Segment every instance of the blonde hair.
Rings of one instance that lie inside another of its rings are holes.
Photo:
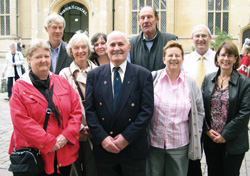
[[[50,52],[49,53],[51,52],[50,49],[50,48],[47,42],[48,41],[46,41],[42,39],[34,39],[33,41],[32,39],[28,46],[26,53],[26,56],[31,57],[32,57],[33,54],[35,50],[37,50],[39,48],[43,49]]]
[[[164,52],[163,56],[165,57],[167,53],[166,51],[169,47],[170,48],[176,47],[180,49],[182,54],[182,57],[184,57],[184,51],[182,46],[183,45],[178,42],[173,40],[172,40],[168,42],[163,49],[163,54]]]

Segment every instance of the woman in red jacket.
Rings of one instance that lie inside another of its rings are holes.
[[[61,172],[61,175],[69,175],[71,164],[75,161],[78,156],[79,143],[78,142],[82,113],[78,96],[75,91],[70,85],[67,80],[60,76],[54,74],[49,71],[51,63],[50,56],[50,49],[46,41],[40,39],[31,41],[31,42],[27,51],[27,59],[31,70],[27,72],[17,81],[13,87],[13,93],[10,102],[10,108],[12,121],[14,129],[9,150],[9,154],[15,149],[19,149],[25,147],[30,147],[40,149],[45,171],[42,175],[57,175]],[[49,118],[46,132],[43,128],[45,118],[46,110],[48,106],[48,94],[53,84],[52,112]]]
[[[242,57],[241,59],[240,66],[237,70],[238,72],[245,75],[246,77],[248,74],[248,67],[250,63],[248,54],[250,53],[250,46],[246,45],[243,45],[242,50]]]

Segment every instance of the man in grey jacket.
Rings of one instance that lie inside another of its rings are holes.
[[[132,38],[131,38],[130,42],[131,46],[130,55],[128,59],[132,63],[139,65],[140,65],[146,68],[150,71],[158,70],[164,68],[165,66],[162,60],[163,56],[163,48],[167,43],[168,41],[173,40],[177,40],[177,36],[168,33],[160,32],[157,27],[157,24],[159,20],[158,14],[154,8],[149,6],[146,6],[141,9],[138,19],[142,31],[139,35]]]

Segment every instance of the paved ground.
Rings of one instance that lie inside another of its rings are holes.
[[[5,97],[7,97],[7,93],[0,93],[0,120],[1,118],[0,125],[0,172],[0,176],[10,176],[13,174],[12,173],[8,171],[9,164],[10,164],[8,152],[9,145],[9,141],[11,136],[13,127],[12,126],[10,115],[9,106],[8,101],[4,100]],[[247,152],[241,167],[240,174],[242,176],[250,176],[250,151],[248,152]],[[207,169],[205,160],[205,156],[203,156],[202,162],[201,160],[202,166],[203,176],[207,176]],[[0,74],[1,72],[3,67],[4,61],[4,59],[0,59]],[[27,69],[27,64],[26,67]]]

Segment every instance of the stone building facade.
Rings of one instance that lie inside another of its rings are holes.
[[[160,19],[158,28],[163,31],[175,34],[179,37],[179,41],[183,44],[186,53],[190,52],[193,45],[190,39],[193,27],[199,24],[205,24],[213,31],[213,37],[215,37],[214,32],[216,26],[232,36],[234,41],[240,49],[245,38],[250,36],[250,0],[160,0],[0,0],[0,58],[9,48],[8,44],[11,41],[18,41],[18,38],[22,38],[24,44],[27,44],[31,39],[38,38],[49,39],[44,27],[44,21],[47,15],[53,13],[57,13],[63,16],[66,20],[66,26],[63,40],[68,41],[76,30],[87,30],[90,38],[97,32],[103,32],[107,34],[114,30],[124,31],[129,38],[138,34],[140,30],[137,18],[138,13],[140,8],[145,5],[151,5],[155,7],[159,13]]]

